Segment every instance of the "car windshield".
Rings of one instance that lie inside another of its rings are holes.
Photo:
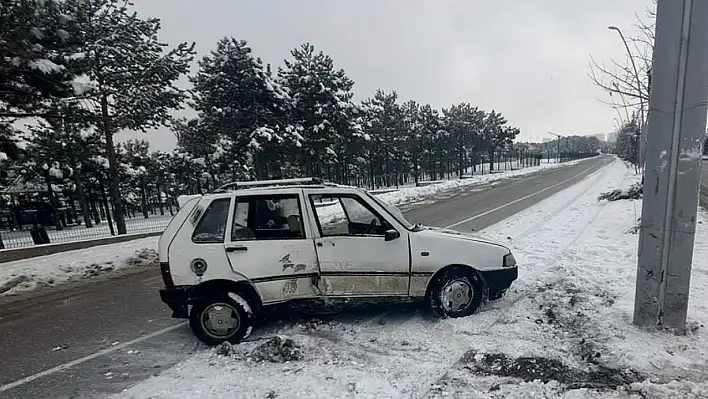
[[[382,207],[407,229],[414,229],[416,226],[416,224],[409,221],[397,207],[393,205],[387,203],[381,200],[368,192],[365,193]]]

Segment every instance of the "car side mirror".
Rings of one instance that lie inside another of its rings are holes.
[[[386,230],[384,234],[385,240],[386,241],[391,241],[400,237],[400,233],[397,231],[393,229],[388,229],[390,230]]]

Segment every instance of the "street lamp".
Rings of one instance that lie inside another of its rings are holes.
[[[558,138],[557,147],[557,156],[558,158],[557,163],[560,163],[560,145],[561,137],[564,137],[560,135],[550,132],[548,133],[550,134],[557,137]]]
[[[645,139],[644,118],[644,103],[643,94],[641,88],[641,82],[634,58],[623,33],[619,27],[611,25],[607,28],[617,32],[623,42],[632,66],[637,84],[637,88],[639,92],[640,110],[640,118],[638,126],[640,134],[639,164],[643,172],[644,166],[644,153],[646,137]]]

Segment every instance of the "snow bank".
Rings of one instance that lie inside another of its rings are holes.
[[[250,342],[235,346],[232,351],[204,350],[185,362],[121,393],[118,398],[171,398],[296,397],[319,398],[344,397],[370,398],[453,397],[497,398],[560,397],[572,398],[639,397],[707,397],[708,342],[702,322],[708,319],[708,292],[702,289],[708,282],[708,217],[701,213],[697,236],[689,318],[693,330],[685,337],[639,330],[631,325],[638,235],[631,233],[640,212],[640,201],[599,202],[596,197],[602,191],[631,185],[637,179],[618,161],[585,180],[484,231],[484,235],[501,240],[513,248],[521,268],[520,277],[505,299],[486,305],[472,318],[438,320],[410,308],[396,308],[364,318],[359,314],[337,316],[333,321],[305,320],[294,325],[287,323],[256,332],[254,339],[282,336],[296,344],[303,359],[284,363],[255,362],[252,355],[259,342]]]
[[[11,295],[45,286],[53,286],[70,281],[91,277],[129,267],[159,267],[157,256],[157,238],[146,238],[126,242],[95,247],[0,264],[0,295]]]

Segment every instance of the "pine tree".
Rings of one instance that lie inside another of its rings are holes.
[[[133,139],[121,144],[126,164],[125,170],[126,170],[128,179],[122,180],[128,187],[137,188],[139,200],[144,218],[146,219],[149,217],[148,210],[148,168],[150,168],[149,143],[145,140],[137,140]]]
[[[373,97],[363,102],[367,112],[367,132],[371,138],[369,151],[370,173],[371,180],[377,180],[376,175],[382,175],[378,184],[391,185],[394,181],[395,169],[394,165],[397,153],[395,139],[401,135],[402,125],[401,107],[398,103],[398,94],[394,91],[387,93],[381,90],[377,90]]]
[[[483,123],[482,138],[488,153],[488,159],[490,167],[490,171],[494,171],[495,156],[500,148],[507,140],[504,134],[504,127],[507,122],[505,118],[494,110],[493,110],[485,116]]]
[[[193,44],[182,43],[170,50],[165,51],[166,45],[159,41],[160,20],[155,18],[141,19],[132,11],[133,5],[130,1],[108,0],[97,0],[90,2],[79,0],[65,0],[62,4],[65,13],[69,15],[81,34],[83,61],[81,68],[83,85],[74,84],[74,93],[94,103],[91,109],[96,111],[97,127],[104,139],[106,156],[109,163],[109,177],[110,195],[113,202],[118,233],[126,234],[119,180],[119,168],[113,135],[124,129],[144,131],[167,123],[171,120],[170,112],[181,107],[186,95],[184,90],[175,86],[177,79],[187,72],[194,55]]]
[[[198,73],[190,79],[194,86],[193,108],[198,112],[198,122],[192,122],[192,130],[182,133],[202,136],[210,147],[209,151],[219,154],[213,160],[222,163],[230,173],[232,179],[248,177],[253,166],[257,177],[266,178],[270,175],[279,174],[281,166],[277,155],[282,148],[299,143],[299,135],[296,129],[288,124],[286,120],[290,98],[282,87],[273,79],[269,65],[264,65],[261,59],[254,57],[246,41],[223,37],[217,44],[216,48],[200,60]]]
[[[0,64],[0,162],[9,157],[16,160],[20,152],[16,145],[16,137],[18,133],[11,125],[18,118],[47,116],[48,109],[55,106],[55,100],[73,95],[71,83],[74,77],[73,70],[70,66],[73,53],[78,44],[78,39],[72,21],[62,11],[59,3],[52,0],[23,0],[21,1],[3,1],[0,5]]]
[[[301,134],[303,138],[300,157],[303,168],[309,175],[332,177],[331,165],[339,163],[336,148],[338,143],[343,143],[345,135],[352,132],[353,126],[347,123],[353,107],[351,100],[354,82],[347,77],[343,69],[335,70],[332,58],[320,51],[316,52],[312,44],[307,43],[291,51],[292,60],[285,60],[285,67],[279,70],[279,77],[292,99],[292,121],[294,125],[302,127]]]

